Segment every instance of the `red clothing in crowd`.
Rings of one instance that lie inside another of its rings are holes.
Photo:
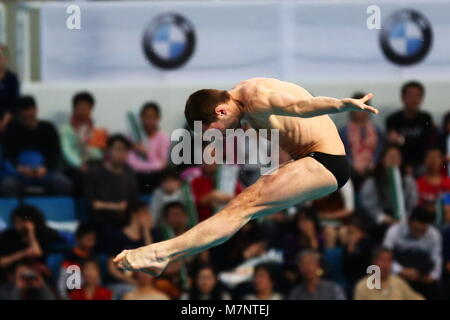
[[[95,290],[94,295],[90,298],[87,297],[84,289],[79,289],[69,292],[69,297],[73,300],[112,300],[112,292],[106,288],[98,287]]]
[[[194,178],[191,183],[192,192],[195,199],[198,214],[199,222],[206,219],[213,215],[214,211],[210,206],[205,206],[200,203],[200,199],[215,189],[214,180],[205,176],[199,176],[201,177]],[[244,189],[242,185],[238,182],[235,189],[235,195],[240,193]]]
[[[442,176],[440,184],[436,185],[430,184],[425,175],[417,179],[417,183],[419,194],[420,199],[419,201],[419,205],[424,205],[426,202],[438,200],[437,199],[441,193],[445,193],[450,192],[450,177]]]

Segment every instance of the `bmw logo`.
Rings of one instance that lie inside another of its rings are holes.
[[[380,36],[380,41],[382,50],[386,57],[392,62],[401,65],[410,65],[420,62],[428,53],[431,47],[432,41],[432,34],[431,25],[424,15],[414,10],[405,9],[394,13],[383,23],[383,27]]]
[[[195,34],[192,24],[185,18],[179,14],[171,13],[166,13],[155,18],[146,28],[143,39],[143,48],[146,56],[151,63],[160,68],[165,69],[174,69],[179,67],[186,63],[192,55],[195,47]]]

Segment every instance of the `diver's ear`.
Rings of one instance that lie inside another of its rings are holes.
[[[219,115],[226,115],[228,114],[228,110],[226,105],[225,104],[222,104],[218,105],[215,109],[216,114]]]

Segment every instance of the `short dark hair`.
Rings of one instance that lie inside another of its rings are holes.
[[[72,108],[75,109],[77,104],[81,102],[85,102],[89,103],[92,107],[93,108],[95,104],[95,100],[92,94],[86,91],[82,91],[84,92],[79,92],[74,95],[72,99]]]
[[[220,104],[229,101],[231,97],[229,93],[225,90],[207,89],[202,89],[191,94],[187,100],[185,108],[185,115],[188,126],[193,129],[194,125],[194,121],[201,121],[205,124],[209,124],[216,120],[217,116],[215,112],[215,108]]]
[[[22,204],[24,205],[20,205],[14,209],[12,213],[10,218],[12,223],[17,219],[28,220],[34,223],[36,230],[41,230],[46,227],[45,226],[45,218],[41,211],[40,211],[35,207],[30,205]]]
[[[89,223],[81,223],[77,228],[75,233],[75,237],[78,239],[79,239],[89,234],[96,234],[96,231],[95,226]]]
[[[422,223],[429,224],[433,223],[435,219],[435,217],[431,212],[427,211],[425,207],[421,206],[418,206],[413,209],[409,218],[410,221],[414,221]]]
[[[181,180],[181,179],[175,168],[169,168],[171,167],[164,169],[161,174],[161,181],[163,181],[167,179],[172,179]]]
[[[127,149],[131,149],[132,146],[131,143],[124,135],[120,134],[115,134],[111,136],[110,136],[107,141],[107,148],[110,149],[114,143],[118,142],[123,143],[126,147]]]
[[[170,210],[174,208],[179,208],[186,212],[186,209],[182,202],[178,201],[172,201],[165,204],[162,209],[162,216],[167,219],[167,215]]]
[[[26,95],[28,96],[23,96],[18,98],[17,103],[17,109],[19,112],[28,110],[32,108],[36,108],[37,106],[36,101],[34,97],[30,95]]]
[[[154,110],[158,117],[162,116],[161,115],[161,111],[159,106],[156,102],[150,101],[152,102],[146,102],[142,107],[140,111],[140,116],[142,117],[145,113],[146,111],[150,110]]]
[[[374,248],[372,252],[371,259],[372,262],[376,260],[382,253],[388,253],[392,254],[393,252],[392,250],[388,248],[383,246],[379,246],[379,247]]]
[[[409,88],[416,88],[420,89],[422,96],[426,95],[425,94],[425,88],[423,84],[418,81],[409,81],[402,85],[401,92],[402,97],[404,97],[406,93]]]

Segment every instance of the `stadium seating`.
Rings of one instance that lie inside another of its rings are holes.
[[[0,219],[4,221],[7,225],[10,225],[10,217],[11,213],[14,209],[14,208],[18,206],[19,202],[17,198],[0,198]]]

